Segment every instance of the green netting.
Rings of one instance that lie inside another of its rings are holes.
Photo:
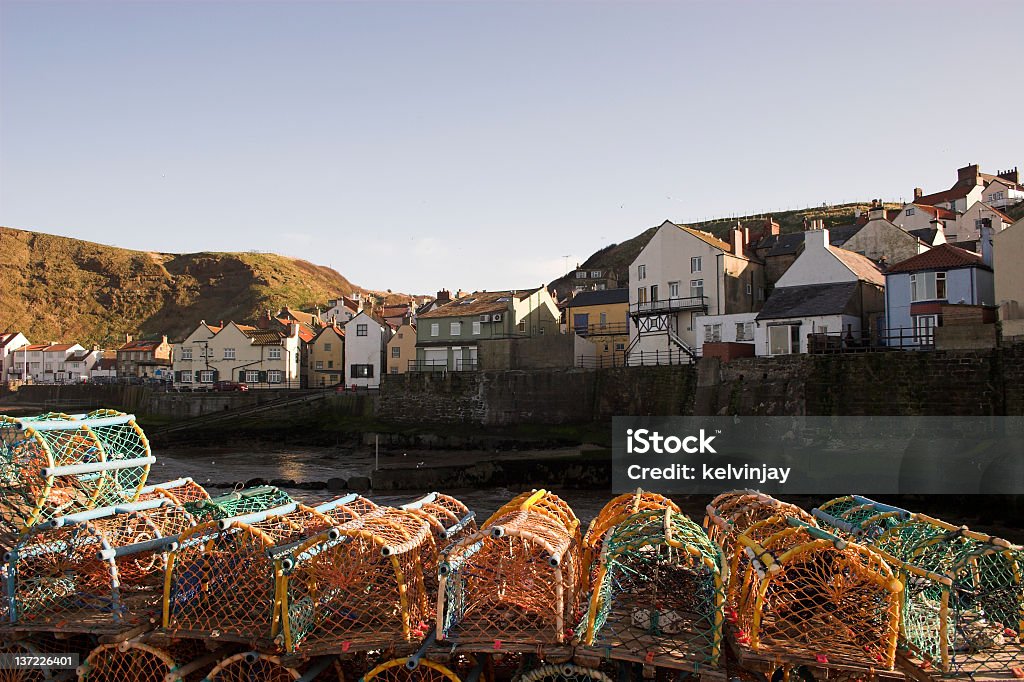
[[[101,410],[85,415],[51,413],[28,418],[0,417],[0,542],[9,547],[17,536],[33,524],[56,517],[106,505],[134,500],[143,486],[150,468],[150,454],[148,442],[132,416],[109,410]]]
[[[196,500],[186,503],[186,508],[196,517],[197,521],[206,521],[222,519],[263,511],[292,503],[293,499],[287,492],[272,486],[262,486],[249,489],[236,491],[217,497]]]
[[[592,578],[589,607],[576,632],[587,645],[607,649],[609,657],[625,656],[660,666],[695,670],[702,664],[717,665],[721,654],[725,602],[723,557],[701,526],[684,515],[669,508],[636,513],[622,520],[612,528],[606,537]]]

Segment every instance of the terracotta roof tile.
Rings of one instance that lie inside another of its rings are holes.
[[[983,261],[980,255],[946,243],[935,247],[927,251],[895,264],[888,269],[887,274],[896,273],[933,270],[953,269],[965,267],[978,267],[990,269]]]
[[[66,351],[72,348],[75,344],[57,344],[53,345],[47,346],[45,350],[49,352],[59,352]]]
[[[931,205],[918,203],[914,202],[911,206],[924,211],[936,218],[943,220],[952,220],[956,217],[953,212],[946,209]]]
[[[154,340],[150,339],[139,339],[126,343],[117,349],[119,351],[141,351],[154,350],[160,346],[163,342],[162,339],[158,339]]]
[[[917,205],[932,205],[936,204],[964,198],[978,186],[974,185],[962,185],[952,187],[951,189],[919,197],[915,197],[914,203]]]

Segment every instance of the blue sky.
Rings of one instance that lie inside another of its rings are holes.
[[[1024,90],[1019,83],[1024,2],[1001,2],[535,2],[16,2],[0,2],[0,224],[154,251],[271,250],[332,266],[363,287],[424,293],[446,288],[523,288],[549,281],[600,247],[629,238],[667,218],[682,221],[880,197],[893,200],[909,197],[915,185],[936,192],[952,184],[957,166],[979,162],[987,172],[1024,163]]]

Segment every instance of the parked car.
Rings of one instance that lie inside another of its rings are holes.
[[[249,387],[245,383],[241,383],[232,381],[218,381],[213,384],[213,391],[224,392],[249,391]]]

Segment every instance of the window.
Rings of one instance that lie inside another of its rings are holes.
[[[182,347],[182,360],[192,360],[192,356],[193,350],[191,347]]]
[[[747,341],[754,341],[754,322],[746,322],[744,323],[736,323],[736,339],[738,342]]]
[[[400,358],[401,356],[401,348],[397,345],[392,347],[391,351],[391,357],[394,358]]]
[[[247,370],[245,374],[245,381],[248,383],[260,383],[260,371]]]
[[[647,292],[646,287],[638,287],[638,303],[643,304],[647,302]]]
[[[691,273],[696,273],[702,271],[702,258],[699,256],[695,257],[691,257]]]
[[[623,343],[616,343],[614,347],[616,351],[624,351],[625,349],[625,344]]]
[[[574,276],[578,279],[584,279],[588,276],[587,275],[586,271],[577,271]]]
[[[236,348],[224,348],[223,359],[228,360],[232,360],[236,359]]]
[[[703,280],[701,279],[690,280],[690,297],[695,298],[702,298],[704,294],[703,289]]]
[[[906,212],[906,216],[911,216],[915,214],[915,208],[911,207],[912,208],[907,208]]]
[[[931,344],[933,341],[934,329],[938,324],[938,316],[934,314],[929,315],[918,315],[913,317],[914,325],[914,338],[917,343],[922,344]]]
[[[439,336],[439,323],[432,323],[430,329],[430,336],[435,337]]]
[[[998,191],[993,194],[992,199],[995,200],[1001,200],[1004,198],[1004,194],[1002,191]]]
[[[651,294],[650,297],[652,302],[655,302],[659,300],[658,296],[659,290],[658,285],[651,285],[650,290]]]
[[[390,369],[390,373],[396,376],[399,372],[399,368],[396,366],[391,366]]]
[[[372,378],[374,375],[374,367],[370,364],[353,364],[350,369],[352,378]]]
[[[330,343],[325,343],[323,348],[324,352],[331,352],[332,350],[332,344]]]
[[[268,379],[268,383],[274,384],[278,384],[282,383],[282,379],[283,375],[281,371],[277,370],[270,370],[267,375]]]
[[[669,292],[669,298],[678,298],[680,294],[679,293],[679,281],[668,282]]]
[[[946,272],[921,272],[910,274],[911,292],[911,298],[912,302],[935,300],[942,300],[946,299]]]
[[[524,320],[519,322],[517,327],[519,332],[525,332],[526,330],[526,321]]]
[[[180,383],[193,383],[193,378],[192,373],[189,371],[184,371],[180,373]]]
[[[268,351],[268,359],[273,360],[280,360],[282,356],[282,348],[270,348]]]
[[[783,355],[798,352],[800,348],[799,335],[799,325],[778,325],[769,327],[769,355]]]
[[[748,296],[752,294],[752,284],[748,283],[746,285],[746,293]]]
[[[599,270],[594,270],[596,271],[591,271],[591,278],[597,279],[601,278],[601,271]]]
[[[200,372],[199,379],[200,383],[213,383],[214,379],[214,372],[209,370],[204,370]]]
[[[722,325],[720,323],[716,324],[705,325],[704,328],[705,333],[704,338],[704,343],[714,343],[721,342]]]
[[[642,264],[637,266],[637,279],[642,280],[646,278],[646,265]]]
[[[602,311],[599,315],[599,323],[601,327],[605,327],[607,323],[607,313],[603,312]]]
[[[356,330],[357,336],[362,337],[368,336],[368,325],[364,323],[356,324]]]
[[[481,321],[474,321],[472,324],[472,334],[477,335],[481,334]]]
[[[333,369],[334,367],[334,365],[333,360],[329,360],[328,359],[327,364],[328,369]]]
[[[317,360],[315,363],[315,369],[316,369],[320,370],[324,368],[324,364],[322,360]]]
[[[461,336],[461,322],[450,322],[450,336]]]

